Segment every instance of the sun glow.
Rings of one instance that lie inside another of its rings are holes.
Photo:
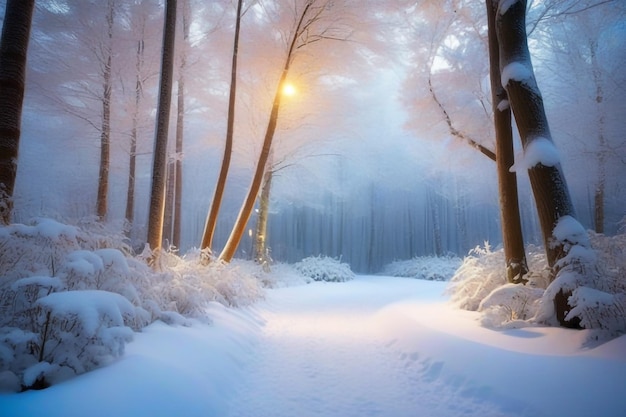
[[[283,86],[282,91],[283,95],[287,96],[291,96],[295,95],[297,91],[294,85],[289,83],[287,83]]]

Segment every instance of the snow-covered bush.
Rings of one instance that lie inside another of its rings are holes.
[[[507,284],[505,276],[503,250],[494,251],[487,245],[483,248],[476,248],[465,259],[453,278],[448,289],[452,301],[462,309],[481,311],[483,324],[492,327],[517,327],[540,324],[559,325],[555,313],[554,297],[560,292],[564,293],[571,308],[566,313],[565,320],[574,320],[588,330],[590,339],[600,341],[626,333],[626,234],[609,237],[585,231],[575,220],[565,217],[559,227],[555,228],[554,237],[564,244],[567,255],[560,260],[557,266],[558,272],[556,278],[551,282],[551,271],[548,267],[543,251],[533,246],[527,247],[527,258],[530,272],[524,277],[528,280],[526,285]]]
[[[459,258],[455,257],[416,257],[409,260],[395,261],[385,266],[379,274],[397,277],[404,277],[438,281],[447,281],[451,279],[463,261]]]
[[[319,256],[315,257],[308,257],[299,262],[294,264],[294,268],[305,277],[308,277],[316,281],[339,282],[343,282],[354,279],[355,275],[351,270],[349,265],[336,259],[324,256]]]
[[[95,368],[121,355],[134,330],[138,330],[157,319],[170,323],[185,324],[188,317],[205,317],[204,306],[215,301],[231,306],[248,304],[262,296],[262,286],[255,277],[228,265],[213,263],[205,267],[199,265],[199,259],[192,253],[189,259],[181,258],[172,253],[162,252],[162,272],[155,273],[141,256],[133,258],[122,234],[108,234],[106,228],[85,223],[80,227],[65,225],[50,219],[37,219],[28,225],[16,224],[0,228],[0,390],[16,391],[22,389],[43,388],[51,384]]]

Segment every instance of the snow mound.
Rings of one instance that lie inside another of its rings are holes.
[[[294,267],[299,273],[316,281],[339,282],[343,282],[351,280],[355,278],[355,274],[351,270],[349,265],[336,259],[324,256],[318,256],[316,257],[308,257],[295,264]]]

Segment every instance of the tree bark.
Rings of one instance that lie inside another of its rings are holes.
[[[152,259],[153,265],[157,265],[158,250],[162,248],[162,239],[165,193],[167,154],[167,145],[172,89],[174,58],[176,19],[176,0],[166,0],[166,7],[164,27],[159,96],[153,158],[151,193],[148,221],[148,232],[147,241],[154,254]]]
[[[96,213],[99,220],[105,220],[107,215],[108,205],[109,172],[110,168],[111,105],[112,85],[112,56],[114,13],[114,0],[109,0],[107,6],[107,35],[106,44],[104,48],[105,54],[102,64],[103,89],[102,104],[102,119],[100,141],[100,159],[96,208]]]
[[[545,112],[542,98],[533,71],[526,36],[526,0],[518,0],[505,10],[501,10],[502,2],[497,13],[496,24],[500,49],[500,70],[504,72],[508,64],[518,64],[524,66],[526,73],[520,80],[512,76],[505,86],[525,151],[536,139],[543,138],[552,142],[552,137]],[[548,263],[551,267],[564,255],[562,243],[553,241],[552,232],[555,225],[562,216],[569,215],[575,218],[574,208],[570,199],[567,183],[561,169],[560,162],[549,166],[539,163],[527,169],[536,205]]]
[[[538,138],[553,142],[540,93],[535,78],[528,49],[525,25],[526,0],[519,0],[515,3],[499,2],[496,21],[503,84],[506,89],[515,118],[525,152]],[[529,177],[537,208],[547,260],[553,271],[553,279],[558,272],[555,264],[567,255],[565,243],[554,238],[553,231],[561,217],[568,216],[576,218],[566,181],[558,161],[552,161],[543,165],[543,160],[528,168]],[[566,321],[565,316],[571,308],[568,304],[569,293],[565,293],[561,289],[554,299],[556,317],[562,326],[571,327],[578,326],[579,320]],[[514,67],[507,68],[508,64]]]
[[[230,164],[233,144],[236,95],[237,70],[239,39],[240,28],[243,0],[238,0],[237,7],[231,71],[231,80],[230,87],[226,137],[223,157],[221,166],[209,213],[208,214],[204,231],[201,243],[201,249],[211,249],[213,239],[219,212],[223,198],[227,178]]]
[[[34,4],[34,0],[7,0],[6,5],[2,35],[0,41],[0,224],[10,224],[13,205],[13,197],[17,167],[21,129],[21,119],[24,94],[27,55]]]
[[[488,36],[492,101],[496,143],[496,161],[499,190],[499,199],[502,237],[505,259],[507,281],[511,283],[525,283],[523,276],[528,272],[519,208],[516,174],[508,169],[514,164],[514,151],[511,118],[511,111],[506,90],[502,87],[498,39],[496,29],[497,6],[493,0],[486,0],[488,23]]]

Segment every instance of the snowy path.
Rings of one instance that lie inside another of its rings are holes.
[[[332,284],[316,284],[304,292],[298,288],[288,288],[275,291],[270,297],[268,309],[261,313],[266,322],[256,351],[244,372],[243,384],[232,399],[229,417],[319,417],[384,416],[394,417],[425,416],[486,416],[525,415],[521,413],[504,413],[499,405],[483,401],[484,393],[475,396],[475,388],[460,380],[443,382],[441,377],[444,364],[421,356],[419,352],[405,350],[400,347],[384,311],[387,305],[407,300],[429,302],[437,299],[443,287],[440,283],[421,283],[422,294],[411,293],[411,281],[407,280],[389,279],[394,285],[385,286],[380,277],[372,278],[360,277],[358,285]]]

